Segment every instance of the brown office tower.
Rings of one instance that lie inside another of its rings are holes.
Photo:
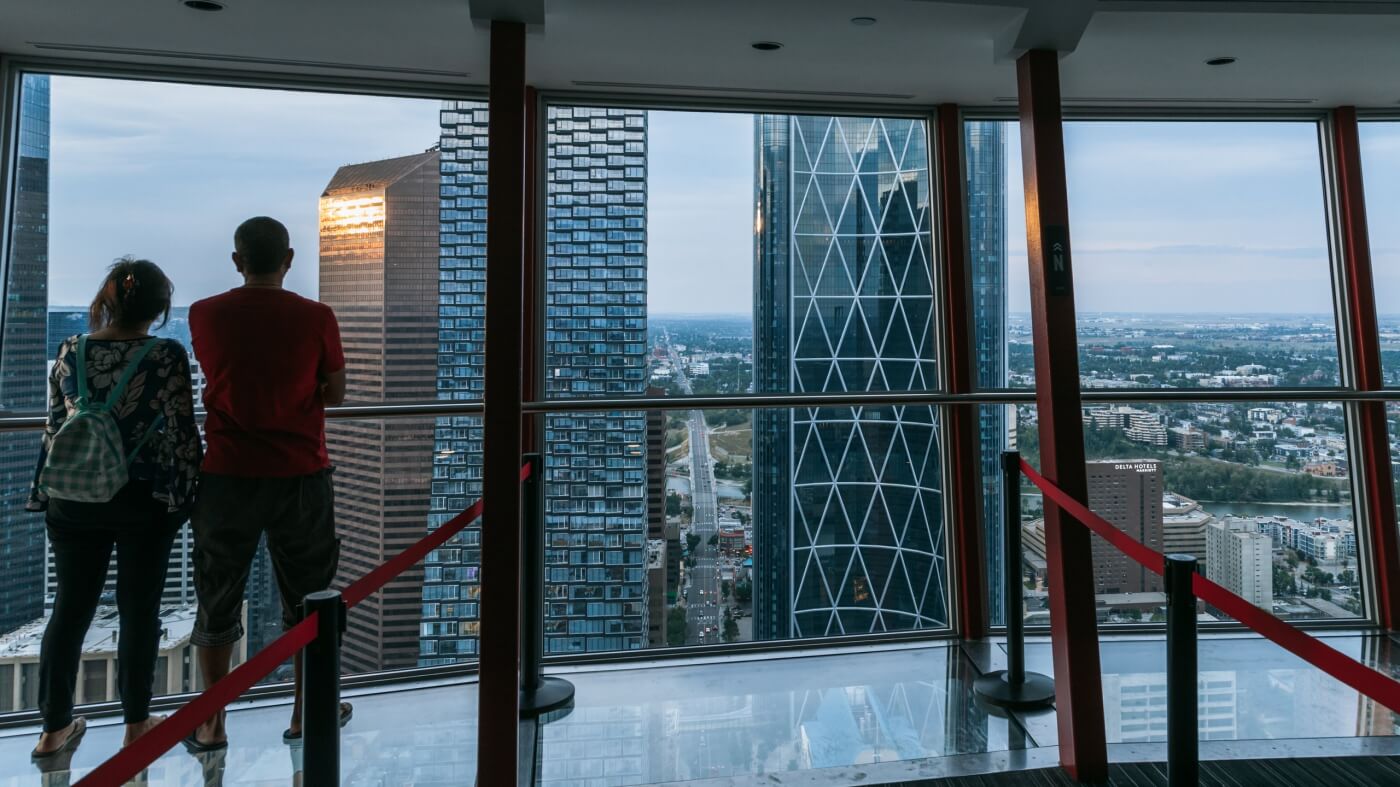
[[[432,400],[436,395],[437,306],[439,229],[439,153],[432,152],[339,168],[320,198],[320,298],[337,312],[347,364],[347,402]],[[429,418],[406,419],[329,420],[327,427],[328,448],[335,467],[336,523],[342,542],[337,584],[342,588],[419,539],[427,530],[434,422]],[[417,666],[423,573],[421,565],[414,566],[350,611],[343,653],[346,673]]]
[[[678,578],[670,575],[668,558],[671,548],[667,541],[665,503],[666,499],[665,450],[667,411],[653,410],[647,412],[646,431],[647,531],[648,546],[647,561],[648,585],[648,647],[664,647],[666,643],[666,614],[669,604],[674,603],[675,593],[674,583]],[[666,390],[650,385],[646,390],[647,397],[663,397]]]
[[[1129,535],[1156,551],[1162,551],[1163,533],[1163,478],[1160,463],[1150,460],[1129,460],[1125,461],[1095,461],[1087,463],[1089,504],[1091,509]],[[1161,577],[1145,569],[1095,534],[1092,538],[1096,593],[1161,592]]]

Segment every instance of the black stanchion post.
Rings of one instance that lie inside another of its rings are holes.
[[[306,785],[334,785],[340,783],[340,654],[341,640],[345,627],[345,607],[340,592],[327,590],[308,594],[304,600],[304,611],[307,616],[317,614],[317,631],[315,639],[306,647],[302,672],[303,698],[302,718],[303,764]]]
[[[1197,786],[1199,777],[1199,754],[1197,622],[1197,605],[1191,582],[1199,564],[1194,556],[1182,554],[1170,554],[1165,557],[1165,581],[1167,593],[1167,670],[1168,782],[1171,787]]]
[[[1054,700],[1054,687],[1052,679],[1040,673],[1026,673],[1024,665],[1024,624],[1022,604],[1022,560],[1020,494],[1020,456],[1018,452],[1003,452],[1004,534],[1004,582],[1007,670],[988,673],[974,682],[974,692],[984,701],[995,706],[1022,709],[1050,706]]]
[[[544,624],[544,586],[545,562],[543,509],[542,456],[538,453],[528,453],[523,456],[532,469],[522,486],[523,502],[523,554],[522,588],[523,608],[521,660],[521,692],[520,707],[522,716],[536,716],[564,706],[572,701],[575,687],[564,679],[543,676]]]

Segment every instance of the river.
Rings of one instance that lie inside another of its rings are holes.
[[[1210,502],[1200,502],[1201,508],[1218,518],[1228,515],[1246,517],[1269,516],[1282,516],[1301,521],[1311,521],[1318,518],[1351,520],[1353,516],[1351,504],[1333,505],[1248,503]]]

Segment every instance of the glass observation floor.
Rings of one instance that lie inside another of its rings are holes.
[[[982,707],[969,693],[973,677],[1004,665],[1005,651],[998,643],[940,643],[781,654],[753,654],[574,668],[557,672],[577,685],[576,705],[537,728],[535,783],[555,787],[684,783],[709,786],[767,783],[758,774],[784,773],[806,785],[878,784],[1055,765],[1058,759],[1055,711],[999,716]],[[1200,644],[1201,752],[1205,760],[1400,753],[1400,718],[1257,636],[1241,634],[1203,637]],[[476,758],[476,686],[471,680],[396,684],[345,692],[357,713],[344,732],[342,776],[346,785],[472,785]],[[178,747],[152,766],[138,785],[296,785],[301,751],[281,743],[289,702],[281,698],[243,702],[230,708],[230,750],[198,759]],[[1162,639],[1139,635],[1104,638],[1101,649],[1110,758],[1116,761],[1160,761],[1165,757],[1165,653]],[[118,718],[94,719],[68,770],[42,774],[28,761],[36,730],[13,727],[0,732],[0,787],[69,785],[117,749],[122,731]],[[1399,642],[1386,634],[1326,634],[1328,644],[1391,672],[1400,671]],[[1033,640],[1027,646],[1028,669],[1051,673],[1049,643]]]

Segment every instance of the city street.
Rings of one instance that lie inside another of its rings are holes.
[[[689,411],[688,425],[690,452],[692,507],[693,511],[691,530],[700,540],[694,552],[695,566],[689,570],[685,594],[687,614],[687,644],[713,644],[721,641],[722,626],[721,587],[718,546],[708,543],[718,533],[718,508],[713,467],[709,449],[709,432],[702,410]],[[680,358],[670,347],[668,340],[667,347],[677,371],[677,383],[687,396],[693,391]]]

